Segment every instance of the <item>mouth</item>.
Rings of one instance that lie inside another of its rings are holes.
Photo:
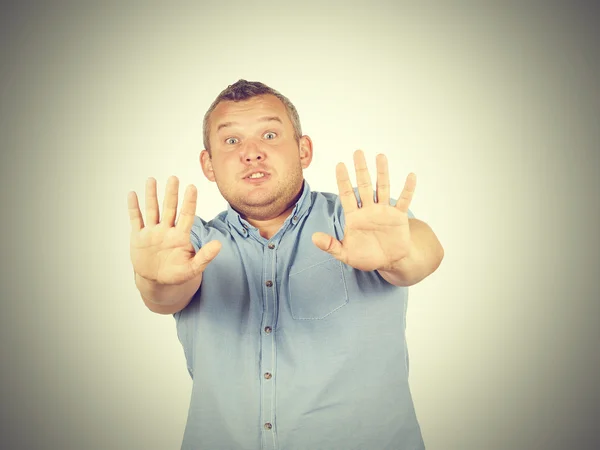
[[[262,171],[254,171],[242,179],[245,181],[254,184],[263,182],[269,179],[271,175],[266,172]]]

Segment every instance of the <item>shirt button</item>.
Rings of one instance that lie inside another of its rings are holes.
[[[296,222],[298,221],[298,216],[293,216],[293,221]]]
[[[272,243],[269,243],[268,246],[269,249],[274,249],[275,247],[276,246]]]
[[[264,330],[266,334],[270,334],[272,330],[272,328],[268,326],[264,328]]]
[[[264,424],[264,428],[268,430],[272,429],[272,424],[267,422],[267,423]]]
[[[267,371],[264,375],[265,380],[266,379],[270,379],[272,378],[272,374],[268,372]]]
[[[267,282],[265,283],[267,287],[272,287],[273,285],[272,281],[271,280],[267,280],[269,281],[265,281]]]

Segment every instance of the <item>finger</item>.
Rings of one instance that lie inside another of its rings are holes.
[[[179,217],[177,221],[176,228],[183,232],[188,233],[191,231],[194,222],[197,202],[197,188],[193,185],[189,185],[186,189]]]
[[[173,227],[175,222],[178,200],[179,181],[177,177],[171,176],[167,181],[167,185],[165,191],[165,196],[163,202],[163,212],[162,217],[161,224],[169,227]]]
[[[132,231],[137,231],[141,230],[144,226],[143,218],[140,210],[137,195],[134,191],[129,192],[127,199],[128,205],[128,209],[131,226]]]
[[[317,232],[312,235],[312,240],[315,245],[320,249],[330,254],[339,260],[345,263],[346,253],[340,241],[329,235],[325,233],[321,232]]]
[[[356,174],[357,186],[362,206],[371,205],[374,203],[373,198],[373,189],[365,158],[364,152],[358,149],[354,154],[354,162]]]
[[[195,276],[203,272],[211,261],[215,258],[220,251],[222,246],[220,242],[216,240],[214,240],[207,243],[200,248],[194,257],[191,262],[191,267],[193,271]]]
[[[159,215],[157,193],[157,184],[155,179],[151,177],[146,181],[145,199],[146,221],[146,225],[154,225],[158,224],[159,219]]]
[[[378,154],[376,159],[377,175],[376,189],[377,195],[377,202],[385,205],[389,205],[390,199],[390,186],[389,177],[388,162],[386,156],[382,154]]]
[[[343,210],[347,214],[358,209],[358,204],[349,176],[347,169],[344,163],[339,163],[336,167],[336,178],[338,187],[339,195]]]
[[[400,196],[397,201],[396,208],[406,213],[410,206],[414,193],[416,186],[416,175],[411,172],[407,177],[405,184]]]

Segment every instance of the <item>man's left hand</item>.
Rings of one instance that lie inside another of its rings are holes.
[[[394,207],[390,205],[390,185],[387,158],[383,154],[379,154],[376,159],[377,176],[376,189],[376,202],[373,193],[373,188],[363,152],[359,150],[354,153],[354,159],[360,203],[358,203],[345,164],[340,162],[336,167],[336,176],[340,199],[345,217],[344,238],[340,241],[331,236],[321,232],[314,233],[312,239],[315,245],[322,250],[327,252],[342,262],[360,270],[367,271],[377,270],[384,271],[392,271],[401,265],[403,260],[411,255],[415,250],[412,242],[409,224],[408,211],[416,186],[416,177],[413,172],[407,176],[404,187]]]

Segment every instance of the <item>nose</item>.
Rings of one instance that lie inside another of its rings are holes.
[[[252,140],[248,140],[243,147],[240,155],[243,162],[251,162],[257,160],[261,161],[265,160],[266,156],[265,152],[263,151],[257,143]]]

